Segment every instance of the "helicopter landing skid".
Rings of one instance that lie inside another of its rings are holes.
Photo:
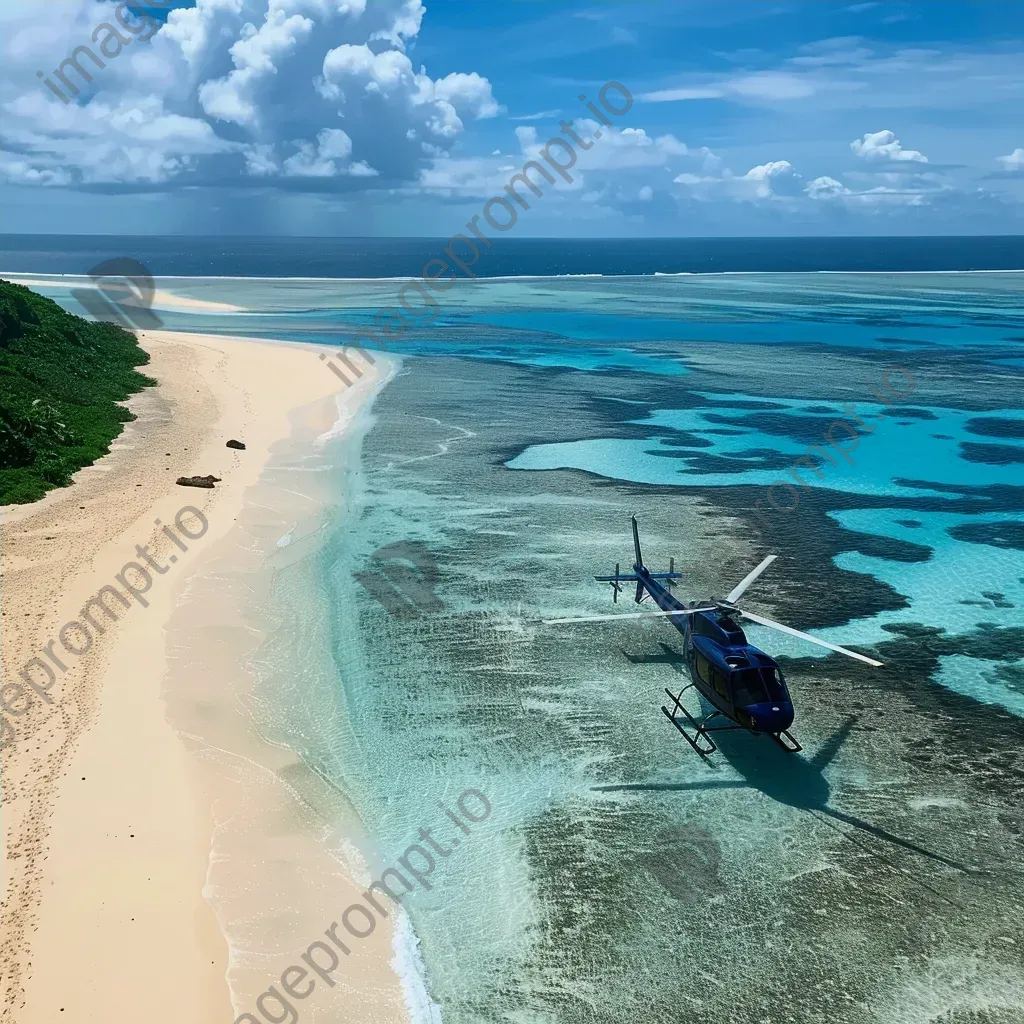
[[[718,748],[709,733],[713,731],[723,731],[743,727],[735,725],[709,727],[708,722],[722,714],[717,710],[710,713],[699,722],[693,717],[681,702],[682,694],[694,684],[690,683],[676,695],[666,688],[665,691],[675,706],[675,710],[670,712],[663,704],[661,709],[680,733],[700,756],[705,757],[715,752]],[[690,735],[678,717],[680,713],[685,716],[697,736]]]
[[[803,748],[793,735],[787,730],[783,730],[780,734],[772,734],[772,739],[785,751],[791,753],[800,752]]]

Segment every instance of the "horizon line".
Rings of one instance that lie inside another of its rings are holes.
[[[754,235],[622,235],[600,236],[547,235],[509,237],[499,240],[515,243],[543,241],[582,242],[609,241],[642,241],[646,242],[677,241],[847,240],[942,239],[1024,239],[1024,231],[1019,232],[956,234],[939,233],[919,234],[838,234],[834,235],[812,234],[778,235],[774,234]],[[422,241],[447,241],[447,235],[346,235],[342,234],[322,235],[250,234],[233,233],[215,234],[181,233],[4,232],[0,231],[0,238],[156,238],[283,240]]]

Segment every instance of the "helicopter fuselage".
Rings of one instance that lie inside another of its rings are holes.
[[[789,728],[794,718],[794,709],[783,674],[774,659],[748,642],[744,633],[729,614],[728,605],[716,599],[688,604],[681,602],[641,564],[635,564],[632,570],[637,578],[637,604],[648,597],[664,611],[684,611],[690,608],[714,605],[715,609],[690,615],[669,616],[669,620],[683,637],[687,668],[694,686],[716,710],[743,728],[776,736]]]

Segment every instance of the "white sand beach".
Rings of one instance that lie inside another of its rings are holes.
[[[180,295],[157,287],[153,292],[149,306],[158,310],[176,311],[200,313],[231,313],[244,311],[241,307],[223,302]],[[0,273],[0,278],[33,289],[66,289],[74,286],[95,287],[95,282],[92,278],[82,275],[46,275],[32,276],[14,273]]]
[[[145,595],[148,606],[132,606],[59,676],[49,705],[37,699],[15,723],[19,739],[3,749],[3,1020],[25,1024],[143,1020],[157,1024],[226,1024],[247,1010],[289,961],[284,946],[278,968],[269,954],[264,970],[240,970],[222,931],[225,857],[249,871],[233,905],[274,936],[282,908],[261,904],[273,890],[291,913],[287,934],[315,939],[332,920],[322,896],[327,885],[341,908],[359,890],[323,845],[324,824],[281,775],[303,770],[292,753],[266,744],[253,731],[238,696],[242,682],[222,666],[230,644],[209,627],[190,633],[188,682],[171,670],[167,627],[171,617],[194,614],[209,623],[199,604],[212,556],[224,559],[225,539],[253,510],[249,503],[273,448],[299,429],[310,435],[345,428],[388,370],[383,360],[343,395],[310,346],[153,331],[139,336],[152,361],[143,371],[160,382],[128,403],[138,418],[117,439],[110,454],[37,503],[2,509],[3,680],[8,683],[83,607],[144,546],[165,567]],[[401,987],[392,969],[392,931],[383,921],[347,972],[346,983],[302,1007],[303,1021],[336,1020],[344,996],[345,1020],[387,1022],[407,1019]],[[161,531],[187,504],[201,511],[209,528],[182,553]],[[210,743],[182,733],[180,723],[198,706],[226,746],[211,759]],[[211,859],[215,830],[226,821],[254,822],[231,833],[230,851]],[[176,477],[210,473],[222,479],[213,490],[176,486]],[[273,885],[255,885],[261,864]],[[225,447],[229,437],[244,441],[244,452]],[[244,779],[224,767],[247,765]]]

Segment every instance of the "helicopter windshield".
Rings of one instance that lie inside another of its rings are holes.
[[[767,667],[736,670],[733,674],[733,693],[734,703],[738,706],[745,706],[772,701],[787,700],[788,698],[780,677],[774,667]]]
[[[745,669],[733,671],[733,695],[734,703],[738,706],[746,706],[755,704],[764,703],[769,699],[761,671],[757,669]]]
[[[766,667],[760,670],[767,687],[769,699],[773,701],[784,701],[790,699],[783,679],[781,671],[776,668]]]

